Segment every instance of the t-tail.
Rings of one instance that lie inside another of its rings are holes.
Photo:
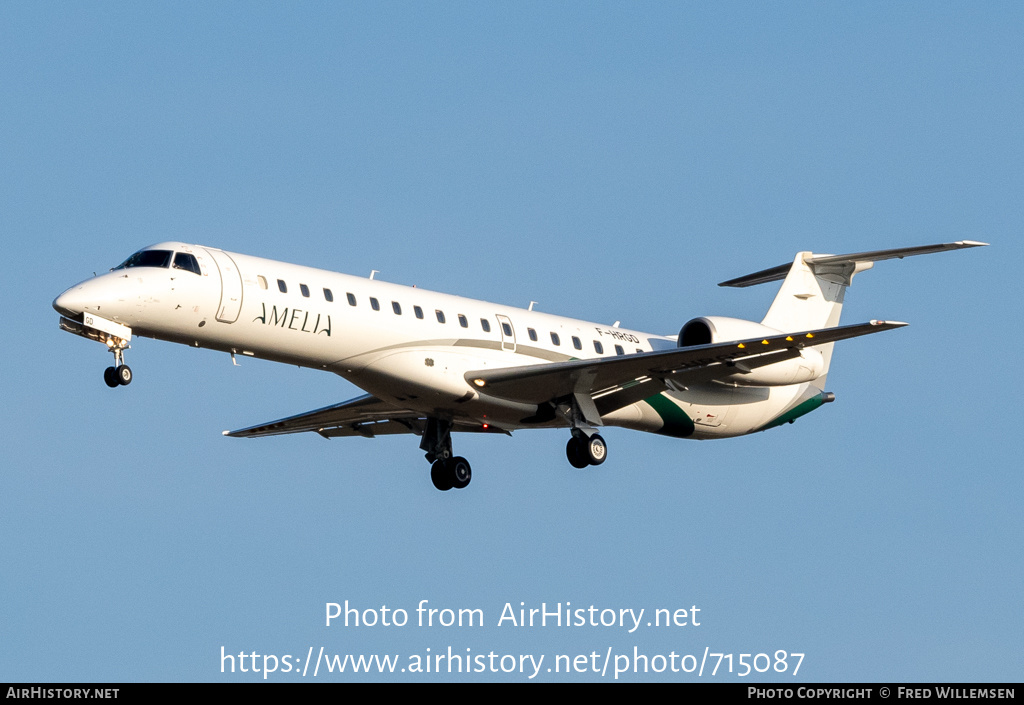
[[[856,273],[872,268],[876,261],[983,246],[988,243],[966,241],[838,255],[817,254],[810,252],[799,252],[791,264],[785,264],[721,283],[720,286],[745,287],[780,280],[785,280],[762,322],[765,326],[784,332],[793,332],[838,326],[846,289]],[[824,372],[813,384],[823,390],[831,359],[834,342],[818,346],[824,361]]]

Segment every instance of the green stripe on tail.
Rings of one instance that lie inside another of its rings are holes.
[[[784,424],[813,411],[826,402],[827,398],[825,394],[820,394],[806,400],[755,431],[755,432],[767,430]]]

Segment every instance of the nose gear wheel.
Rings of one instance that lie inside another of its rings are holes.
[[[125,386],[131,383],[133,376],[132,370],[124,362],[123,348],[119,347],[113,347],[112,351],[115,357],[115,365],[105,369],[103,374],[104,380],[108,387],[115,388],[119,386]]]

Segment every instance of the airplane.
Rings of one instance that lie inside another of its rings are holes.
[[[407,286],[179,242],[164,242],[140,249],[110,271],[70,287],[52,302],[62,330],[105,344],[115,361],[102,375],[110,388],[128,385],[134,377],[124,358],[134,335],[229,353],[322,370],[339,375],[367,392],[355,399],[223,434],[240,439],[313,431],[325,438],[411,434],[419,435],[436,489],[466,488],[473,474],[468,460],[453,453],[453,432],[505,434],[524,429],[567,428],[566,459],[576,468],[601,465],[609,452],[599,429],[616,426],[680,438],[707,439],[735,437],[783,426],[835,399],[825,388],[835,341],[896,329],[906,323],[881,320],[838,326],[845,293],[854,276],[882,260],[983,246],[988,243],[960,241],[933,245],[834,255],[799,252],[793,261],[719,284],[738,288],[782,280],[779,292],[761,322],[718,316],[693,317],[672,337],[534,311]]]

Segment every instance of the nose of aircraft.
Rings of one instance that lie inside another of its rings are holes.
[[[52,305],[55,310],[63,316],[71,318],[83,312],[86,302],[86,298],[83,294],[83,288],[80,284],[70,288],[61,294],[53,301]]]

